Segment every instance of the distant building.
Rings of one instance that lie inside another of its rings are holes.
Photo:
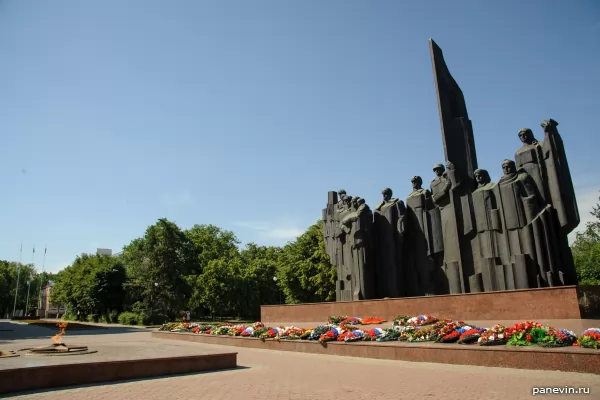
[[[112,256],[112,249],[109,249],[97,248],[97,255],[101,255]]]
[[[41,307],[38,311],[38,316],[46,318],[60,318],[64,314],[66,309],[64,305],[60,304],[52,304],[51,299],[51,294],[54,283],[53,281],[49,281],[47,285],[42,288],[41,301]]]

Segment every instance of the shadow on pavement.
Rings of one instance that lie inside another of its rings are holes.
[[[45,327],[20,323],[15,323],[0,321],[0,344],[7,343],[15,340],[38,339],[46,339],[53,336],[59,332],[59,327]],[[66,335],[73,336],[100,335],[107,335],[136,332],[149,332],[153,329],[132,327],[116,326],[114,327],[110,326],[94,327],[88,330],[79,328],[71,330],[67,328]]]
[[[181,374],[167,375],[126,380],[101,382],[91,384],[70,386],[61,387],[27,391],[9,393],[9,394],[0,395],[0,399],[5,398],[11,398],[15,396],[28,396],[28,395],[54,392],[58,392],[57,396],[61,395],[61,391],[77,389],[81,389],[99,387],[120,384],[132,383],[150,381],[173,378],[185,377],[231,371],[246,370],[252,368],[245,366],[236,366],[238,367],[218,370],[196,372]]]

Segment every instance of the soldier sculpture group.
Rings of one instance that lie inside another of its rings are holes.
[[[372,211],[362,198],[349,196],[345,190],[329,192],[327,208],[323,210],[323,234],[327,252],[337,271],[336,297],[337,301],[520,289],[576,284],[576,274],[566,236],[579,224],[579,214],[563,145],[554,120],[542,121],[545,138],[537,142],[531,129],[522,129],[518,134],[522,143],[512,160],[501,162],[503,176],[494,184],[487,170],[459,171],[451,161],[433,166],[434,177],[429,190],[422,187],[423,181],[419,175],[412,178],[412,190],[405,202],[393,197],[392,189],[386,188],[382,190],[383,200]]]

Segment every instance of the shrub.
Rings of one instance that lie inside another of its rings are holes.
[[[76,321],[77,319],[77,315],[70,313],[65,313],[62,317],[63,320],[68,321]]]
[[[140,317],[139,315],[132,312],[124,312],[118,315],[118,321],[120,324],[127,325],[136,325],[140,323]]]
[[[108,313],[108,322],[111,323],[118,323],[119,321],[118,317],[119,317],[118,311],[114,310]]]
[[[88,314],[86,318],[88,322],[96,323],[99,322],[99,315],[97,314]]]
[[[102,314],[99,318],[99,322],[103,323],[107,324],[105,323],[110,323],[109,319],[107,314]]]

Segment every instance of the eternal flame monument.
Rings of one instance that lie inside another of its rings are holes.
[[[434,165],[429,189],[423,187],[423,177],[415,176],[411,179],[413,190],[404,201],[393,197],[392,188],[382,189],[382,201],[371,210],[362,198],[348,195],[345,190],[329,192],[327,206],[323,211],[323,235],[327,253],[337,270],[336,301],[345,301],[498,291],[572,285],[577,285],[574,263],[566,236],[579,225],[580,218],[563,142],[557,129],[558,123],[551,119],[542,121],[543,140],[537,140],[532,130],[527,128],[517,131],[522,146],[516,149],[513,160],[497,160],[495,168],[502,168],[503,176],[494,184],[487,170],[478,168],[473,132],[462,91],[448,70],[441,49],[430,38],[430,49],[438,101],[446,163]]]

